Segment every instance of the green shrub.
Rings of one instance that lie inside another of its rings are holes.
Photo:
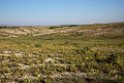
[[[35,46],[37,48],[41,47],[41,44],[40,43],[36,43]]]
[[[48,28],[50,29],[61,28],[57,26],[56,26],[52,26]]]

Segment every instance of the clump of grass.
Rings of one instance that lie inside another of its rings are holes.
[[[90,48],[88,47],[84,47],[75,51],[79,54],[85,54],[89,52],[90,52]]]
[[[40,48],[42,45],[40,43],[36,43],[35,46],[36,48]]]

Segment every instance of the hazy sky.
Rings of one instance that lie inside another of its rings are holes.
[[[120,22],[124,21],[124,0],[0,0],[0,24],[19,25],[46,25],[65,24],[82,24],[99,23],[116,22]]]

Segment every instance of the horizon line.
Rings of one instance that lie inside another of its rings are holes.
[[[105,22],[93,23],[86,23],[82,24],[84,23],[78,23],[80,24],[77,23],[73,24],[75,23],[71,24],[54,24],[42,25],[44,24],[40,25],[37,24],[35,25],[36,24],[32,25],[26,24],[28,25],[24,24],[20,25],[22,24],[18,25],[20,24],[0,24],[0,26],[56,26],[69,25],[87,25],[100,24],[107,24],[120,23],[124,23],[124,21],[119,21],[121,22]]]

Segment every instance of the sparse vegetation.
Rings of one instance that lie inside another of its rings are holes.
[[[53,27],[55,28],[44,27],[46,28],[39,27],[35,27],[35,29],[32,27],[20,27],[8,28],[0,27],[0,83],[9,83],[13,82],[22,83],[77,83],[123,83],[124,81],[124,27],[124,23],[117,23],[113,24],[105,24],[83,25],[68,25],[67,27],[59,28]],[[31,34],[30,36],[27,34]]]

